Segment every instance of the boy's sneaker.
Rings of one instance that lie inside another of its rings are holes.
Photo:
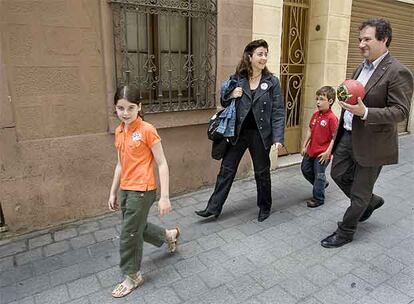
[[[311,208],[315,208],[320,206],[324,204],[325,203],[321,201],[317,201],[313,199],[309,200],[307,202],[307,207]]]

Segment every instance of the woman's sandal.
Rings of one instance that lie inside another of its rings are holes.
[[[179,238],[180,234],[180,230],[177,226],[176,228],[174,228],[177,232],[175,238],[173,239],[169,239],[167,240],[168,250],[169,253],[173,253],[177,250],[178,244],[177,239]]]
[[[124,297],[129,294],[134,290],[140,286],[144,283],[144,280],[141,274],[135,279],[131,276],[127,276],[128,279],[133,283],[132,287],[128,287],[124,285],[124,282],[118,284],[112,292],[112,296],[115,298],[120,298]]]

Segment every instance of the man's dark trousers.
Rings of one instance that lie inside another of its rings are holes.
[[[331,176],[336,183],[341,189],[351,200],[351,204],[345,212],[342,222],[338,222],[338,228],[336,232],[340,237],[352,240],[360,218],[368,206],[374,207],[381,198],[373,193],[373,188],[381,170],[382,166],[365,167],[358,164],[355,160],[352,148],[352,135],[350,131],[345,131],[338,143],[334,153],[331,171]]]

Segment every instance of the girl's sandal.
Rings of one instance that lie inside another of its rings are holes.
[[[177,226],[175,229],[177,231],[176,235],[174,239],[171,239],[167,240],[168,248],[168,252],[170,253],[174,253],[177,249],[178,245],[177,240],[179,238],[180,234],[180,230]]]
[[[129,280],[133,283],[132,287],[126,287],[128,286],[124,285],[124,282],[118,284],[112,292],[112,296],[115,298],[120,298],[124,297],[129,294],[134,290],[140,286],[144,283],[144,280],[141,274],[135,279],[130,276],[127,276]]]

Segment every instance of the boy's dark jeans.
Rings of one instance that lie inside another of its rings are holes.
[[[317,157],[310,157],[306,154],[303,158],[301,165],[301,169],[304,176],[313,186],[313,199],[318,202],[324,203],[325,199],[325,194],[326,178],[325,171],[330,161],[321,164]]]

